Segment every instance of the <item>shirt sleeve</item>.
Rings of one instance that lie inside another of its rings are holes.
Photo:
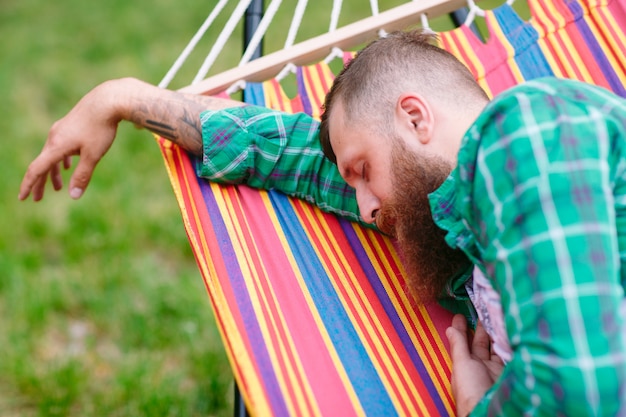
[[[475,163],[464,175],[469,179],[470,191],[465,197],[470,202],[464,215],[476,236],[486,273],[501,296],[506,330],[513,350],[512,359],[497,382],[470,415],[616,415],[620,413],[620,404],[626,393],[625,334],[620,308],[624,295],[620,280],[620,264],[615,215],[611,161],[614,144],[624,141],[609,118],[600,107],[587,106],[582,92],[577,99],[538,93],[532,94],[521,92],[500,100],[484,119],[470,130],[469,137],[480,142]]]
[[[203,157],[197,168],[198,175],[218,183],[243,184],[256,188],[269,190],[274,189],[317,205],[321,209],[361,223],[354,189],[348,186],[340,175],[336,166],[324,156],[319,141],[319,123],[305,114],[288,114],[257,106],[246,106],[216,111],[207,111],[201,114],[203,142]]]

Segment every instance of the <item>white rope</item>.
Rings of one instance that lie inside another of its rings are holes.
[[[378,1],[376,0],[370,0],[370,4],[372,12],[372,16],[377,16],[379,13],[379,8]]]
[[[302,20],[308,1],[309,0],[298,0],[298,1],[290,27],[286,41],[284,47],[285,49],[290,47],[294,44],[296,36]]]
[[[202,37],[228,2],[230,0],[220,0],[185,48],[182,52],[159,84],[159,88],[165,88],[169,85]]]
[[[469,12],[465,21],[462,25],[469,26],[474,22],[474,21],[477,15],[478,16],[484,17],[485,13],[484,10],[477,6],[474,0],[467,0],[469,11]]]
[[[331,18],[328,32],[333,32],[337,27],[342,5],[342,0],[334,0],[333,2],[333,6],[331,14]]]
[[[191,84],[195,84],[203,80],[219,54],[223,49],[235,28],[237,24],[241,19],[252,0],[240,0],[240,2],[235,9],[218,37],[209,54],[203,63]]]
[[[428,19],[427,15],[425,13],[420,16],[422,29],[424,33],[429,34],[433,34],[437,33],[435,31],[431,29]]]
[[[324,60],[325,63],[328,64],[332,61],[337,58],[343,58],[343,55],[344,51],[338,47],[336,47],[336,46],[332,48],[330,53]]]
[[[260,43],[282,2],[282,0],[272,0],[272,1],[267,9],[264,13],[262,18],[249,43],[239,63],[239,67],[249,62],[252,56]]]
[[[284,78],[291,74],[295,74],[297,70],[297,67],[292,63],[288,63],[280,72],[275,78],[278,82],[282,81]]]
[[[226,89],[225,91],[228,96],[230,96],[236,93],[241,90],[245,89],[247,84],[245,80],[239,80]]]

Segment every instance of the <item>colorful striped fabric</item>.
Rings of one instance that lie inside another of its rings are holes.
[[[169,142],[159,139],[165,162],[210,299],[236,379],[252,416],[454,415],[454,406],[449,384],[450,365],[444,333],[452,315],[437,305],[418,306],[405,294],[402,268],[392,242],[379,234],[324,213],[307,204],[276,193],[208,183],[196,177],[192,158]],[[526,79],[547,75],[576,78],[602,85],[625,97],[626,0],[576,2],[555,0],[529,0],[533,18],[526,23],[507,5],[485,14],[491,37],[483,44],[466,26],[441,34],[441,44],[466,63],[484,88],[492,95]],[[330,87],[333,75],[325,63],[297,68],[297,97],[290,98],[275,79],[246,87],[253,102],[289,112],[304,111],[318,117],[325,91]]]
[[[485,19],[490,35],[485,42],[477,38],[468,27],[462,26],[454,30],[440,34],[441,46],[452,53],[468,66],[483,88],[492,96],[522,81],[543,76],[553,76],[571,78],[602,86],[626,98],[626,39],[624,29],[626,25],[626,0],[528,0],[532,18],[525,23],[508,4],[486,12]]]

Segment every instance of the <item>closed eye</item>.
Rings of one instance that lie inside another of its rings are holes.
[[[369,180],[369,167],[367,163],[363,163],[361,172],[361,176],[364,181],[368,182]]]

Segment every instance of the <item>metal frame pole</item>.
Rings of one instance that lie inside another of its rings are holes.
[[[243,50],[245,51],[259,25],[264,13],[264,0],[252,0],[246,11],[244,25]],[[263,41],[262,39],[258,46],[252,55],[251,60],[261,57],[263,54]],[[244,95],[244,102],[245,100],[245,89],[243,93]]]
[[[259,25],[264,13],[264,0],[252,0],[245,13],[243,44],[243,51],[245,51]],[[249,417],[248,413],[237,383],[235,381],[234,398],[234,417]],[[261,41],[252,55],[251,60],[261,57],[263,54],[263,39]],[[243,99],[245,102],[245,89],[243,92]]]

